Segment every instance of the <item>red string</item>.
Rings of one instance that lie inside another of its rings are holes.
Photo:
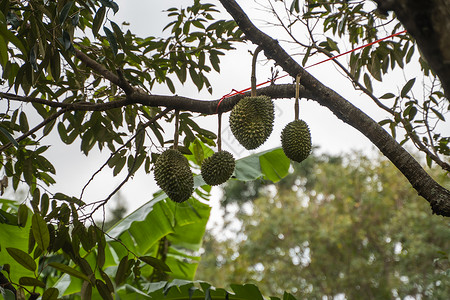
[[[306,69],[312,67],[337,58],[344,55],[348,54],[366,47],[373,45],[382,41],[401,34],[406,33],[406,30],[403,30],[403,31],[395,33],[383,38],[377,40],[367,44],[361,46],[350,50],[335,56],[331,57],[319,62],[308,66],[303,68]],[[231,90],[231,92],[223,96],[218,103],[216,111],[216,113],[218,113],[219,107],[223,100],[230,97],[234,96],[238,94],[243,94],[248,91],[252,89],[250,87],[239,91],[238,91],[234,89]],[[256,87],[258,87],[282,78],[288,76],[289,76],[289,74],[285,74],[285,75],[280,76],[264,82],[256,85]]]

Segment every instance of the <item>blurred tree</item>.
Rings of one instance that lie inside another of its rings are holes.
[[[224,286],[236,282],[255,282],[267,294],[281,293],[284,289],[301,298],[321,299],[324,295],[332,299],[340,293],[350,299],[386,299],[410,296],[420,299],[445,299],[450,293],[450,267],[448,256],[450,245],[450,230],[448,221],[426,212],[423,202],[390,162],[379,156],[373,158],[357,153],[339,156],[326,155],[310,157],[300,165],[296,164],[293,173],[280,183],[262,185],[255,200],[243,197],[241,202],[233,201],[240,206],[236,217],[242,222],[242,227],[231,236],[216,237],[209,234],[205,236],[205,252],[196,277],[206,279],[219,286]],[[234,199],[238,198],[237,183],[229,182],[224,189],[225,196],[231,191]],[[437,178],[447,187],[450,183],[448,177]]]

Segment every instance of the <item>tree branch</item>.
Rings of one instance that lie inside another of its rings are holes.
[[[235,104],[241,99],[246,96],[250,96],[250,92],[239,94],[229,97],[222,101],[218,111],[217,108],[221,99],[213,100],[203,100],[184,97],[180,96],[158,95],[150,95],[142,93],[135,93],[119,100],[103,103],[82,102],[68,103],[60,102],[44,99],[0,92],[0,98],[29,103],[38,103],[58,108],[64,108],[68,111],[106,111],[115,108],[122,107],[133,104],[139,104],[154,107],[167,107],[167,108],[200,113],[210,115],[220,112],[225,112],[230,111]],[[281,98],[290,98],[295,96],[295,86],[292,84],[283,84],[279,85],[273,85],[266,87],[257,89],[257,95],[266,95],[274,99]],[[302,97],[307,98],[313,95],[303,87],[300,91]]]
[[[247,38],[255,44],[263,47],[265,54],[268,58],[272,59],[294,78],[300,73],[302,77],[302,84],[312,95],[311,99],[328,108],[340,119],[353,127],[365,135],[404,175],[421,196],[425,198],[431,205],[433,213],[445,216],[450,216],[450,192],[433,180],[417,161],[403,148],[376,122],[344,98],[331,89],[324,85],[301,67],[275,40],[261,31],[255,26],[237,3],[233,0],[219,0],[234,19]]]
[[[54,120],[67,111],[67,109],[61,109],[49,117],[44,120],[39,124],[21,136],[16,139],[17,142],[19,142],[31,135],[49,123]],[[8,143],[1,146],[0,147],[0,152],[1,152],[8,148],[12,146],[11,142]]]

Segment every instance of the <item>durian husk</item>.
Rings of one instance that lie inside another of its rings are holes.
[[[311,140],[311,136],[309,128],[306,122],[302,120],[294,120],[286,125],[281,134],[281,140],[282,148],[286,156],[293,161],[300,162],[307,158],[311,152],[312,145]]]
[[[222,150],[215,153],[211,156],[205,159],[202,164],[201,169],[201,174],[204,180],[207,184],[212,186],[219,185],[227,181],[232,175],[234,171],[235,167],[235,160],[232,154],[227,151]]]
[[[168,149],[160,155],[155,163],[154,170],[154,177],[158,185],[167,195],[173,201],[180,203],[189,199],[193,192],[194,186],[193,175],[187,159],[178,150],[172,149]]]
[[[239,101],[232,109],[229,120],[230,127],[233,134],[240,144],[249,150],[255,149],[262,145],[268,138],[273,130],[274,114],[274,106],[272,100],[267,96],[256,96],[254,97],[246,97]]]

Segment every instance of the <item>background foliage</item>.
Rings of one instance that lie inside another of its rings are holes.
[[[345,155],[332,156],[324,154],[311,156],[300,164],[294,164],[294,172],[276,184],[266,181],[256,181],[260,184],[252,187],[237,181],[229,181],[224,188],[223,208],[230,213],[224,217],[226,222],[220,234],[207,233],[204,248],[204,254],[196,278],[209,278],[214,285],[223,286],[238,282],[256,283],[265,294],[280,294],[286,289],[299,299],[328,297],[332,298],[342,294],[349,299],[358,298],[377,299],[413,297],[419,299],[445,299],[449,293],[450,267],[448,256],[450,230],[448,222],[426,212],[424,204],[390,163],[380,156],[368,157],[360,153],[349,153]],[[440,180],[448,187],[450,182],[447,176],[441,176]],[[240,226],[236,226],[236,220],[240,221]]]

